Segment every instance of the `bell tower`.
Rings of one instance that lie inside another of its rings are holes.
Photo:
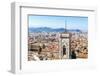
[[[70,57],[70,44],[71,46],[70,42],[71,36],[67,29],[66,19],[65,21],[65,31],[61,33],[60,33],[59,46],[59,57],[62,59],[69,59]]]

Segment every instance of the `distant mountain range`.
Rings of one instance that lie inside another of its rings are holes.
[[[64,32],[66,30],[63,28],[55,28],[57,29],[53,28],[46,27],[42,27],[34,28],[32,27],[28,29],[30,33],[31,32]],[[67,29],[67,32],[81,32],[81,30],[79,29]]]

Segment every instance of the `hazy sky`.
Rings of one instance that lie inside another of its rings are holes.
[[[72,16],[40,16],[30,15],[29,18],[29,27],[37,27],[35,28],[40,27],[45,27],[58,28],[65,28],[65,25],[66,23],[67,29],[76,29],[87,30],[88,28],[88,17],[84,17]]]

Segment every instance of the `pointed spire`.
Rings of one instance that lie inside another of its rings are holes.
[[[66,21],[65,19],[65,32],[67,32],[67,28]]]

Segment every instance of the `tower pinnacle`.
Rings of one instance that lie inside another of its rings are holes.
[[[65,19],[65,32],[67,32],[67,28],[66,21]]]

